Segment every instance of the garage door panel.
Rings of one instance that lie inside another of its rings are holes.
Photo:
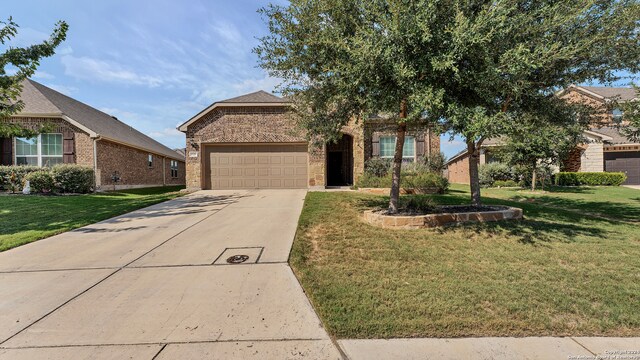
[[[276,145],[227,145],[205,146],[208,162],[204,164],[205,168],[205,188],[216,189],[270,188],[307,188],[307,145],[280,144]]]
[[[627,176],[627,181],[623,184],[632,185],[640,185],[640,152],[636,151],[625,151],[621,152],[605,152],[605,171],[612,172],[624,172]]]

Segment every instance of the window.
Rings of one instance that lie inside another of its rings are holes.
[[[153,156],[152,154],[148,154],[148,167],[153,167]]]
[[[62,134],[41,134],[33,138],[16,138],[16,153],[15,158],[17,165],[22,165],[43,166],[50,167],[57,164],[63,163],[63,141]]]
[[[170,163],[170,169],[171,177],[173,178],[177,178],[178,176],[178,161],[174,160],[171,160]]]
[[[395,150],[396,136],[387,136],[385,137],[380,137],[379,143],[380,145],[380,158],[393,158]],[[405,136],[403,151],[403,159],[408,159],[413,160],[415,157],[415,138],[411,136]]]
[[[612,110],[613,122],[617,124],[619,124],[622,122],[623,118],[623,112],[621,109],[617,108],[616,108]]]

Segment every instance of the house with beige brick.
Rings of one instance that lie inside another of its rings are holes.
[[[48,167],[63,163],[83,165],[94,168],[96,189],[116,189],[172,185],[183,185],[185,181],[185,161],[183,155],[165,146],[114,117],[56,91],[32,80],[25,80],[20,98],[25,105],[21,112],[4,121],[36,130],[46,124],[47,131],[34,138],[0,138],[0,165],[27,165]]]
[[[364,171],[364,162],[373,157],[392,158],[395,145],[394,125],[388,118],[375,116],[358,123],[353,122],[341,129],[342,137],[336,142],[308,141],[304,130],[300,128],[291,111],[291,103],[287,100],[263,91],[259,91],[230,99],[215,102],[177,128],[186,134],[186,176],[187,188],[196,189],[306,188],[318,188],[353,185]],[[428,128],[409,128],[405,142],[405,161],[414,161],[425,154],[440,153],[440,135]]]
[[[580,103],[590,106],[595,110],[594,118],[589,129],[583,132],[584,143],[579,145],[564,162],[561,170],[572,172],[624,172],[627,176],[626,185],[640,185],[640,143],[634,142],[623,134],[620,130],[629,124],[623,121],[623,115],[622,110],[611,106],[613,100],[619,102],[636,100],[638,96],[633,88],[621,87],[598,87],[573,85],[556,94],[570,103]],[[466,150],[450,158],[447,163],[447,176],[450,182],[469,184],[469,158]],[[501,139],[488,139],[482,145],[479,161],[481,165],[495,161],[495,157],[491,155],[501,145]]]

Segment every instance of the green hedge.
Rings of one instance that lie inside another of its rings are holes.
[[[580,186],[584,185],[589,186],[619,186],[626,181],[626,174],[619,172],[560,172],[555,175],[555,183],[559,186]]]
[[[43,170],[41,168],[33,166],[0,166],[0,190],[5,190],[14,192],[21,191],[24,183],[25,177],[30,173]]]
[[[401,187],[407,189],[434,189],[439,193],[443,193],[449,188],[449,183],[447,179],[436,173],[430,172],[415,172],[403,171],[401,175]],[[365,172],[357,181],[356,186],[360,188],[390,188],[392,181],[392,175],[390,172],[385,176],[381,177]]]
[[[0,166],[0,190],[16,192],[21,191],[26,180],[30,180],[33,192],[83,193],[87,193],[93,191],[94,185],[94,173],[92,168],[73,164],[60,164],[52,168],[27,166]],[[52,187],[49,180],[54,182]],[[36,172],[38,174],[29,175]]]

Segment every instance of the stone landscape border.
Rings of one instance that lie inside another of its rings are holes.
[[[470,212],[454,213],[443,213],[408,216],[403,216],[387,215],[380,212],[380,210],[368,210],[364,212],[364,220],[368,223],[379,227],[405,229],[432,228],[452,224],[468,222],[485,222],[507,220],[521,220],[523,217],[523,211],[519,208],[505,206],[493,211]]]

